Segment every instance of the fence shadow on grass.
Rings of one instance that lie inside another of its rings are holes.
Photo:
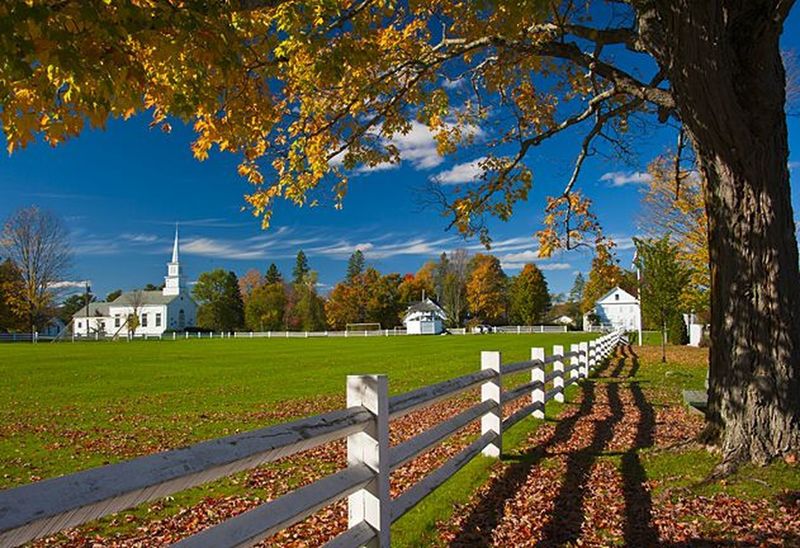
[[[652,446],[655,426],[655,412],[637,381],[625,383],[608,378],[632,379],[639,370],[639,359],[631,347],[625,347],[597,371],[605,378],[601,383],[594,378],[582,382],[583,397],[576,412],[558,421],[553,434],[544,444],[531,448],[519,456],[517,461],[506,468],[500,477],[494,479],[492,488],[484,494],[463,525],[457,537],[451,542],[451,546],[488,546],[491,542],[491,533],[500,522],[506,502],[514,497],[517,491],[525,482],[531,469],[548,456],[548,450],[570,440],[577,422],[592,415],[594,406],[606,402],[598,402],[598,390],[602,390],[609,409],[609,415],[594,424],[591,441],[565,453],[566,470],[547,523],[543,527],[540,546],[560,545],[574,543],[580,539],[582,525],[585,520],[584,503],[587,496],[587,484],[596,460],[613,438],[615,425],[619,424],[627,410],[623,405],[620,390],[630,390],[634,404],[639,412],[634,444],[623,453],[621,466],[625,507],[624,539],[627,546],[650,546],[658,544],[658,534],[651,524],[652,510],[652,499],[644,484],[646,476],[638,454],[639,449]]]
[[[595,402],[594,383],[589,381],[583,385],[583,398],[576,413],[556,422],[554,433],[545,444],[533,447],[517,457],[516,461],[505,468],[501,476],[495,479],[491,490],[485,494],[463,524],[456,538],[451,541],[450,546],[457,547],[475,547],[488,546],[491,541],[491,532],[500,522],[506,501],[511,499],[527,478],[529,471],[546,457],[548,448],[567,441],[573,433],[574,426],[581,418],[589,415]]]

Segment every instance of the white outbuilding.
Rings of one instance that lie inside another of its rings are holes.
[[[446,313],[439,305],[429,298],[427,298],[422,301],[414,303],[409,306],[403,319],[407,334],[441,334],[444,330],[444,322],[446,318]]]
[[[631,331],[638,329],[641,321],[641,314],[640,303],[638,299],[629,293],[619,287],[615,287],[595,302],[594,312],[601,326],[613,329],[623,329]],[[584,325],[588,325],[587,318],[584,316]]]

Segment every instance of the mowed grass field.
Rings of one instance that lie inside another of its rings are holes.
[[[549,355],[554,344],[568,345],[593,338],[591,334],[566,334],[324,339],[258,339],[18,344],[0,345],[0,489],[78,470],[333,409],[343,406],[346,374],[389,374],[390,393],[399,393],[480,369],[481,350],[501,350],[504,363],[528,359],[531,347],[545,347]]]

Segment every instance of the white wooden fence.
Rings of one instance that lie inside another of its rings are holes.
[[[80,333],[73,333],[61,340],[82,341],[128,341],[132,339],[143,340],[183,340],[206,339],[225,339],[229,338],[242,339],[265,338],[269,339],[304,338],[352,338],[406,336],[407,332],[405,328],[393,328],[391,329],[339,331],[332,330],[318,331],[299,331],[287,330],[265,331],[199,332],[172,332],[159,335],[148,335],[144,334],[127,337],[117,337],[110,333],[104,333],[94,332],[88,335]],[[546,325],[520,326],[499,326],[491,328],[495,333],[514,334],[560,333],[569,331],[566,326]],[[31,334],[25,334],[27,339],[20,333],[12,339],[11,335],[0,334],[0,342],[13,341],[31,340]],[[454,335],[467,335],[472,333],[467,328],[452,328],[447,331]],[[36,340],[52,340],[52,338],[37,337]]]
[[[14,546],[165,496],[308,449],[347,437],[347,468],[202,531],[178,543],[182,547],[227,547],[252,545],[297,522],[341,498],[348,497],[349,529],[328,543],[328,547],[390,546],[390,526],[479,453],[492,457],[501,455],[503,431],[527,417],[543,418],[547,401],[563,401],[565,388],[590,374],[612,351],[623,338],[623,332],[614,332],[587,343],[573,344],[569,352],[556,345],[551,356],[546,356],[543,348],[532,348],[530,361],[502,364],[500,352],[482,352],[480,371],[390,397],[386,375],[347,376],[347,408],[291,422],[199,443],[191,446],[0,491],[0,546]],[[479,418],[481,423],[481,435],[455,456],[395,499],[389,497],[389,477],[391,472]],[[482,402],[396,446],[389,447],[390,420],[480,385]],[[509,390],[503,390],[503,376],[531,370],[531,381]],[[503,420],[502,405],[524,397],[530,398],[530,403]]]

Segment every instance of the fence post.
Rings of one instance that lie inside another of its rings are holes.
[[[544,366],[545,352],[544,348],[531,348],[531,360],[538,360],[540,363],[534,365],[531,371],[531,381],[541,383],[532,389],[532,404],[538,404],[532,413],[532,418],[544,419],[545,415],[545,371]]]
[[[564,349],[562,345],[553,345],[553,351],[554,355],[560,358],[553,363],[553,368],[556,375],[553,381],[554,389],[558,389],[558,391],[555,395],[555,402],[564,402],[564,364],[563,359]]]
[[[588,364],[589,354],[589,344],[586,342],[581,342],[579,345],[579,350],[581,353],[580,363],[581,363],[580,369],[580,373],[582,377],[587,378],[589,375],[589,368]]]
[[[374,419],[362,431],[347,436],[347,458],[349,466],[365,464],[375,472],[375,479],[362,489],[348,496],[348,524],[351,528],[364,521],[377,531],[377,542],[372,542],[369,546],[388,548],[390,544],[390,525],[391,521],[390,508],[391,501],[389,487],[389,431],[388,380],[385,375],[374,375],[364,376],[352,375],[347,377],[347,407],[363,406],[374,415]]]
[[[482,455],[490,457],[500,457],[502,450],[502,416],[501,393],[501,377],[500,373],[501,361],[501,353],[497,351],[482,351],[481,356],[481,370],[492,369],[495,373],[494,377],[481,385],[481,402],[490,400],[495,402],[495,406],[481,417],[481,435],[491,431],[497,434],[496,439],[482,450]]]
[[[575,369],[571,369],[570,374],[570,378],[580,378],[580,357],[576,355],[570,358],[570,367],[577,366]],[[570,344],[570,352],[575,352],[576,354],[579,350],[579,344]]]

